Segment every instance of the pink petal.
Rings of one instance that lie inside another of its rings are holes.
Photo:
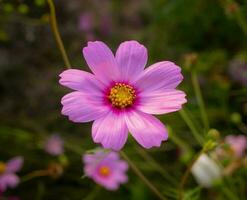
[[[86,61],[88,65],[97,78],[98,79],[104,83],[109,84],[110,81],[115,80],[119,75],[118,76],[118,71],[113,53],[112,52],[107,46],[107,45],[102,42],[98,41],[94,41],[96,42],[88,42],[88,46],[83,48],[83,54]]]
[[[182,81],[183,77],[181,73],[181,68],[177,66],[173,63],[168,61],[163,61],[165,62],[159,62],[154,64],[147,68],[135,83],[134,83],[141,92],[148,92],[163,89],[172,89],[176,88],[181,81]]]
[[[146,93],[143,95],[140,94],[140,101],[138,107],[137,105],[137,109],[149,114],[163,114],[173,112],[181,109],[182,108],[182,104],[186,103],[185,94],[184,92],[178,90],[172,89],[165,89],[165,90],[158,92],[152,92]]]
[[[91,95],[92,94],[86,94],[81,92],[75,91],[77,92],[72,92],[68,94],[63,97],[61,102],[63,106],[62,110],[62,114],[68,116],[71,121],[76,122],[88,122],[99,118],[103,116],[108,112],[109,109],[106,105],[105,107],[103,97]]]
[[[245,150],[247,147],[247,137],[244,135],[229,135],[225,138],[226,144],[227,142],[230,146],[230,147],[234,152],[236,156],[240,157],[244,155],[245,154]]]
[[[7,171],[8,173],[12,172],[11,173],[20,171],[21,167],[22,169],[23,162],[23,160],[24,162],[23,157],[19,156],[17,157],[15,157],[7,162]]]
[[[45,151],[51,155],[56,156],[60,155],[64,153],[64,142],[62,138],[57,134],[54,134],[52,135],[48,138],[47,139],[45,142],[44,147]]]
[[[122,81],[128,81],[139,75],[143,70],[147,62],[147,49],[136,41],[128,41],[121,43],[116,53],[116,59],[121,76]]]
[[[119,154],[116,152],[112,151],[108,153],[106,158],[104,159],[106,159],[110,162],[118,162],[120,158],[119,159]]]
[[[128,165],[126,161],[120,160],[116,163],[117,166],[116,167],[119,171],[124,172],[128,170]]]
[[[154,146],[158,147],[160,146],[162,141],[167,140],[168,136],[168,133],[165,127],[158,119],[151,115],[143,113],[139,111],[134,111],[126,113],[126,120],[127,126],[132,136],[136,139],[139,144],[146,148],[150,148]]]
[[[8,187],[13,188],[17,186],[19,184],[20,180],[18,176],[14,174],[10,173],[11,174],[6,173],[8,174],[1,175],[0,178],[0,190],[5,191]]]
[[[83,71],[75,69],[70,69],[62,72],[59,76],[61,77],[59,81],[60,84],[69,88],[74,89],[72,90],[77,90],[85,92],[96,93],[101,93],[104,88],[102,83],[96,79],[96,77],[90,73]]]
[[[124,174],[126,173],[119,172],[115,174],[114,177],[115,181],[119,183],[126,183],[128,181],[128,177]]]
[[[111,176],[106,178],[99,176],[95,175],[93,178],[95,182],[101,185],[107,189],[110,190],[117,190],[119,186],[118,180],[117,182],[114,178],[116,177]]]
[[[109,148],[115,150],[119,150],[123,147],[126,142],[128,134],[128,132],[124,119],[123,115],[120,113],[110,112],[105,116],[101,118],[94,121],[92,129],[92,136],[95,143],[100,143],[102,144],[104,148]]]

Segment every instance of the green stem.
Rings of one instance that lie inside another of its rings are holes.
[[[22,177],[21,180],[23,182],[25,182],[37,177],[48,176],[50,175],[50,172],[47,170],[37,170],[35,171],[34,171]]]
[[[71,65],[69,60],[65,49],[59,32],[57,24],[56,15],[55,7],[53,1],[54,0],[47,0],[48,6],[49,4],[50,12],[50,22],[51,26],[55,39],[57,43],[57,45],[62,55],[65,65],[68,69],[71,68]]]
[[[177,136],[171,128],[169,130],[169,135],[171,140],[184,151],[187,152],[185,151],[189,151],[190,147],[188,146],[186,142],[185,142]]]
[[[192,80],[192,84],[194,89],[197,101],[199,106],[202,119],[204,126],[207,132],[209,130],[209,126],[208,117],[206,111],[205,106],[201,92],[201,91],[197,75],[195,71],[193,69],[191,76]]]
[[[186,109],[183,109],[179,111],[179,113],[190,129],[192,133],[195,138],[199,143],[199,144],[203,145],[203,142],[204,140],[196,128],[189,116],[185,110]]]
[[[82,199],[85,200],[91,200],[96,199],[96,197],[100,191],[101,189],[102,188],[98,185],[96,185],[92,192],[86,197]]]
[[[143,174],[129,158],[122,150],[120,153],[125,160],[129,163],[129,165],[137,176],[143,181],[146,185],[158,198],[162,200],[166,200],[166,199],[157,189]]]
[[[247,23],[243,15],[243,14],[239,8],[237,7],[235,11],[233,13],[236,20],[239,26],[242,30],[247,37]],[[227,3],[230,4],[234,4],[238,5],[235,0],[227,0]]]
[[[201,155],[205,152],[204,147],[195,157],[186,170],[182,177],[179,187],[179,199],[182,200],[183,200],[184,195],[183,190],[184,192],[184,187],[186,183],[192,168],[194,164]]]
[[[237,198],[233,193],[228,187],[224,186],[221,187],[222,191],[227,198],[229,200],[238,200],[238,196]]]
[[[137,152],[151,165],[152,165],[152,167],[158,171],[166,180],[175,185],[177,184],[174,178],[174,177],[163,170],[163,168],[156,162],[157,161],[153,159],[144,149],[137,147],[136,148]]]
[[[76,146],[76,145],[69,142],[65,142],[64,144],[65,148],[66,148],[75,153],[81,156],[83,154],[84,150],[78,146]]]

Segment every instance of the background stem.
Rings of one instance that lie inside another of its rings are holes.
[[[195,71],[193,70],[191,74],[192,79],[192,83],[195,93],[197,101],[199,106],[202,119],[203,124],[206,130],[206,133],[209,129],[209,125],[208,118],[206,111],[205,106],[201,92],[201,91],[197,75]]]
[[[69,60],[65,49],[59,32],[57,24],[56,15],[55,7],[53,1],[54,0],[47,0],[50,10],[50,23],[56,42],[58,47],[62,55],[65,65],[68,69],[71,68],[71,65]]]
[[[183,109],[179,111],[179,113],[183,119],[190,129],[193,135],[198,142],[199,144],[203,145],[203,142],[204,140],[195,126],[193,122],[190,118],[188,114],[185,109]]]
[[[183,200],[184,192],[183,194],[185,184],[186,184],[188,178],[192,168],[194,164],[201,155],[205,152],[204,149],[204,147],[196,156],[190,164],[183,175],[180,183],[179,190],[179,199],[182,200]]]
[[[162,200],[166,200],[165,196],[164,198],[163,196],[157,189],[143,174],[136,166],[122,150],[120,153],[123,158],[127,161],[134,172],[149,188],[158,198]]]

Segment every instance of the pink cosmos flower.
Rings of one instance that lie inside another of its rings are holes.
[[[247,137],[243,135],[234,136],[236,135],[230,135],[225,138],[225,142],[230,145],[230,147],[234,154],[238,157],[242,157],[245,153],[245,152],[247,145]]]
[[[20,157],[15,157],[7,162],[7,163],[0,162],[0,191],[4,192],[8,187],[12,188],[16,187],[19,183],[19,178],[15,173],[19,171],[22,167],[23,163],[23,158],[19,156]]]
[[[60,74],[60,84],[76,91],[70,93],[64,96],[61,102],[63,106],[62,110],[62,114],[68,116],[71,121],[76,122],[85,122],[94,121],[92,128],[92,136],[95,143],[101,143],[104,148],[110,148],[114,150],[120,150],[126,142],[129,131],[139,144],[146,148],[159,147],[162,141],[167,140],[168,134],[164,125],[156,118],[150,114],[161,114],[173,112],[179,110],[186,101],[184,92],[175,89],[183,78],[180,67],[169,61],[164,61],[156,63],[144,70],[147,60],[147,49],[136,41],[126,41],[119,45],[115,57],[111,51],[103,42],[96,41],[88,43],[87,47],[83,48],[83,54],[93,74],[83,71],[75,69],[66,70]]]
[[[64,142],[62,138],[57,134],[54,134],[50,136],[46,141],[44,147],[45,151],[50,154],[54,156],[57,156],[63,154],[64,150]]]
[[[84,169],[85,174],[89,177],[91,178],[97,183],[109,190],[116,190],[119,186],[121,184],[127,182],[128,178],[126,175],[126,172],[128,168],[128,164],[124,161],[120,160],[119,155],[115,152],[107,152],[99,151],[94,154],[88,154],[84,155],[83,160],[85,164]]]

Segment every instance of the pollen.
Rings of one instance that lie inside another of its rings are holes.
[[[99,169],[99,174],[104,177],[108,177],[109,176],[111,172],[109,167],[105,166],[101,166]]]
[[[0,174],[2,174],[6,171],[6,167],[5,163],[1,162],[0,163]]]
[[[136,97],[136,93],[134,88],[131,86],[127,84],[123,83],[116,83],[114,87],[111,88],[110,92],[108,97],[113,106],[119,108],[123,108],[131,106],[133,104]]]

